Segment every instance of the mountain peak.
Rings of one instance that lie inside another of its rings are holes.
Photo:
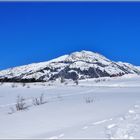
[[[94,56],[101,55],[95,52],[84,50],[80,50],[82,51],[77,51],[70,54],[71,55],[84,56]]]
[[[78,52],[74,52],[72,53],[67,57],[66,57],[65,61],[69,62],[69,61],[73,62],[78,61],[85,61],[90,63],[99,62],[97,61],[102,61],[104,63],[108,63],[109,61],[107,58],[97,53],[89,51],[83,50]]]

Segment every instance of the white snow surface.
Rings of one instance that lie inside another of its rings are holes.
[[[24,88],[22,84],[12,83],[5,83],[0,85],[0,138],[45,138],[49,139],[84,138],[88,139],[90,138],[94,139],[99,138],[115,139],[113,138],[127,139],[140,138],[140,76],[135,75],[131,75],[127,75],[117,78],[100,78],[84,80],[79,81],[79,85],[75,85],[72,81],[67,85],[61,84],[56,81],[55,83],[29,83],[24,86]],[[11,112],[10,108],[15,107],[16,101],[18,94],[26,99],[25,101],[29,106],[28,110],[21,111],[17,111],[11,114],[8,114]],[[35,107],[32,103],[32,99],[39,96],[44,93],[44,97],[47,103]],[[91,100],[90,104],[87,100]]]
[[[137,67],[140,71],[140,66],[138,66]]]

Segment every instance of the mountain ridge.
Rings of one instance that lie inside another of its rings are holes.
[[[0,82],[38,82],[53,81],[57,79],[68,79],[77,80],[89,78],[108,77],[123,76],[121,75],[128,74],[140,74],[140,70],[135,66],[131,64],[127,63],[119,62],[112,61],[107,58],[101,54],[89,51],[81,50],[83,51],[78,52],[74,52],[68,55],[64,55],[54,59],[44,62],[28,64],[29,65],[20,66],[0,71]]]

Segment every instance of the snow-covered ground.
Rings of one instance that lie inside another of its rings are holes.
[[[77,138],[140,138],[140,76],[127,75],[119,78],[106,78],[83,80],[79,82],[79,85],[74,85],[71,81],[71,84],[66,85],[62,85],[58,83],[53,84],[43,83],[35,83],[27,84],[24,86],[21,84],[5,83],[0,86],[0,138],[48,138],[50,139]],[[21,111],[16,111],[11,114],[11,108],[15,108],[17,96],[21,96],[25,98],[26,105],[29,105],[28,109]],[[47,103],[38,106],[34,106],[32,101],[34,97],[39,97],[42,93],[44,95],[44,99]]]

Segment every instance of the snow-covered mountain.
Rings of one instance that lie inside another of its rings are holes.
[[[89,78],[108,77],[123,76],[121,75],[128,74],[140,74],[140,70],[137,67],[130,64],[129,63],[117,62],[112,61],[101,55],[100,54],[89,51],[82,51],[80,52],[76,52],[72,53],[69,55],[65,55],[57,58],[50,61],[38,63],[31,64],[18,67],[12,68],[6,70],[0,71],[0,81],[7,82],[36,82],[49,81],[59,79],[68,79],[77,80]]]
[[[140,70],[140,66],[136,66],[138,67],[136,68]]]

